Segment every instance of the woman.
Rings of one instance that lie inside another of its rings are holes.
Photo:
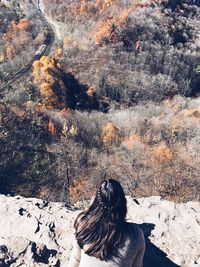
[[[78,215],[74,223],[75,231],[75,236],[72,253],[70,259],[68,267],[117,267],[121,266],[126,267],[142,267],[143,258],[145,247],[144,236],[142,231],[136,224],[128,223],[126,221],[127,208],[125,195],[120,183],[110,178],[108,181],[104,181],[98,190],[94,199],[89,208]]]

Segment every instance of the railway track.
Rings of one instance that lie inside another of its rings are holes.
[[[50,50],[55,38],[54,32],[51,26],[47,21],[45,17],[39,9],[33,4],[33,9],[34,7],[37,11],[37,16],[39,17],[43,24],[43,27],[46,31],[46,35],[44,43],[45,47],[44,48],[38,56],[34,55],[33,59],[23,68],[16,73],[15,74],[15,75],[6,81],[5,84],[0,87],[0,96],[3,96],[10,92],[10,88],[9,86],[17,81],[31,70],[33,62],[36,60],[40,59],[42,56],[47,55],[50,53]]]

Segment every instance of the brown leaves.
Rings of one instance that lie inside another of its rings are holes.
[[[32,22],[30,20],[26,19],[22,19],[17,23],[16,21],[12,21],[11,24],[11,25],[8,30],[4,35],[3,38],[5,41],[10,41],[8,42],[12,41],[12,39],[16,37],[17,33],[21,31],[29,31],[32,26]]]
[[[100,21],[95,30],[94,37],[96,42],[100,44],[106,40],[108,40],[112,42],[118,42],[119,38],[117,33],[117,29],[125,27],[130,13],[138,8],[142,8],[147,6],[150,5],[150,1],[143,4],[137,2],[140,2],[136,0],[127,8],[126,8],[114,17],[107,17],[107,20],[101,21]],[[114,4],[115,4],[115,1],[109,0],[111,1],[106,1],[107,8],[108,7],[109,7]]]
[[[193,108],[194,109],[190,109],[186,110],[186,115],[190,117],[196,117],[196,118],[200,117],[200,110],[199,109]]]
[[[90,17],[94,16],[97,12],[105,11],[113,5],[116,1],[117,0],[101,0],[91,1],[83,0],[78,3],[79,4],[74,4],[74,8],[72,11],[73,15],[78,16],[86,16]]]
[[[137,134],[133,134],[130,136],[125,138],[123,142],[123,146],[124,145],[130,150],[132,150],[134,147],[136,142],[139,141],[140,141],[140,136],[136,135]]]
[[[71,199],[74,203],[75,202],[79,201],[86,187],[86,181],[84,177],[82,177],[78,179],[77,178],[77,177],[72,180],[74,181],[72,186],[71,186],[69,190],[70,192]]]
[[[8,44],[6,47],[6,53],[5,51],[6,57],[5,55],[6,59],[11,60],[13,60],[15,56],[15,49],[13,45],[12,44]]]
[[[55,125],[52,121],[51,119],[48,124],[48,132],[51,133],[49,134],[53,136],[56,135],[56,129]]]
[[[174,157],[174,153],[164,144],[162,144],[153,148],[153,152],[157,160],[161,162],[166,161],[172,161]]]
[[[21,19],[17,25],[18,30],[26,30],[24,31],[30,30],[30,29],[32,26],[32,22],[30,20],[26,19]]]
[[[19,106],[14,105],[10,105],[9,108],[18,118],[23,119],[24,118],[26,114],[25,111],[18,107]]]
[[[95,193],[95,184],[90,181],[89,177],[85,177],[79,176],[81,177],[74,177],[73,180],[73,184],[69,187],[70,197],[73,203],[74,203],[83,199],[85,199],[85,200],[92,197]]]
[[[105,40],[105,39],[110,37],[112,30],[112,26],[114,22],[114,20],[112,19],[108,19],[108,20],[103,22],[99,24],[95,32],[94,36],[97,43],[100,43]]]
[[[62,54],[62,50],[63,49],[59,48],[55,51],[54,56],[54,58],[56,61],[59,60]]]
[[[11,22],[11,24],[6,33],[3,34],[3,40],[5,43],[5,50],[2,56],[1,57],[1,61],[8,60],[12,60],[14,59],[16,54],[25,46],[29,43],[32,39],[30,32],[31,32],[31,28],[33,25],[31,21],[27,19],[22,19],[18,22],[14,21]]]
[[[119,129],[111,122],[109,122],[103,127],[102,132],[102,140],[105,146],[111,145],[111,144],[115,143],[119,143],[120,139],[120,134]]]
[[[125,138],[123,142],[123,146],[124,144],[129,150],[133,150],[137,142],[141,142],[143,144],[144,150],[150,156],[154,163],[159,164],[161,164],[166,161],[172,161],[174,158],[174,152],[170,150],[168,146],[164,143],[156,144],[158,145],[151,146],[146,143],[145,144],[145,139],[147,142],[148,138],[149,137],[146,137],[142,139],[139,135],[135,134],[133,134],[130,136]]]
[[[93,97],[95,93],[95,88],[91,86],[91,87],[88,88],[87,92],[86,92],[89,97]]]
[[[50,58],[46,56],[42,56],[40,60],[34,61],[33,66],[33,70],[34,82],[39,86],[41,95],[44,97],[43,105],[44,104],[46,108],[50,109],[54,107],[59,106],[58,96],[55,93],[53,89],[55,84],[55,79],[50,72],[50,70],[56,70],[57,66],[55,60]]]

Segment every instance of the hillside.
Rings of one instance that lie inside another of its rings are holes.
[[[51,201],[65,201],[71,203],[88,198],[93,194],[96,186],[106,174],[120,181],[128,195],[139,197],[159,195],[163,198],[177,202],[200,201],[200,184],[199,180],[200,166],[200,95],[200,32],[199,28],[200,18],[200,1],[183,0],[143,1],[85,1],[64,1],[44,0],[38,2],[47,19],[60,27],[60,35],[55,41],[49,54],[34,60],[31,72],[9,86],[1,96],[0,109],[0,193],[47,199]],[[3,28],[2,36],[6,36],[9,45],[15,41],[20,47],[14,58],[8,58],[0,66],[4,72],[20,58],[24,65],[28,57],[34,57],[37,41],[42,41],[43,29],[41,21],[30,12],[31,8],[22,10],[23,18],[13,18],[14,11],[1,4],[0,10],[3,15]],[[7,43],[4,39],[1,44],[3,53],[7,53],[4,48]],[[22,53],[29,56],[23,60]],[[19,2],[27,5],[26,0]],[[24,42],[20,42],[22,33]],[[27,36],[32,38],[29,43]]]
[[[1,38],[0,47],[0,85],[14,75],[14,73],[24,66],[30,62],[35,53],[37,49],[44,41],[44,30],[41,23],[34,15],[34,10],[30,14],[25,14],[22,8],[20,8],[19,4],[15,4],[5,5],[0,1],[0,40]]]
[[[117,1],[87,1],[89,0],[71,2],[66,6],[64,1],[59,1],[56,10],[54,10],[54,1],[44,1],[44,12],[54,20],[62,23],[66,26],[60,29],[65,34],[62,45],[63,51],[63,55],[60,60],[65,71],[72,71],[75,76],[81,83],[85,83],[89,86],[93,87],[98,95],[103,96],[116,101],[127,106],[131,106],[140,101],[146,101],[150,100],[157,101],[172,97],[177,94],[184,96],[193,96],[199,93],[200,80],[198,70],[200,62],[200,52],[199,21],[200,5],[198,1]]]

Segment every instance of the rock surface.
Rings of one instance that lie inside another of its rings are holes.
[[[62,203],[50,203],[34,198],[23,198],[19,196],[11,197],[0,195],[0,267],[13,266],[11,267],[23,266],[27,266],[31,267],[36,266],[67,266],[68,259],[70,254],[73,230],[73,222],[79,211],[68,208]],[[127,196],[128,204],[128,213],[127,220],[139,223],[143,230],[146,238],[146,250],[144,262],[144,267],[173,267],[180,266],[185,267],[200,266],[200,203],[194,202],[190,202],[182,204],[175,204],[171,202],[163,200],[158,197],[143,198],[135,200]]]

